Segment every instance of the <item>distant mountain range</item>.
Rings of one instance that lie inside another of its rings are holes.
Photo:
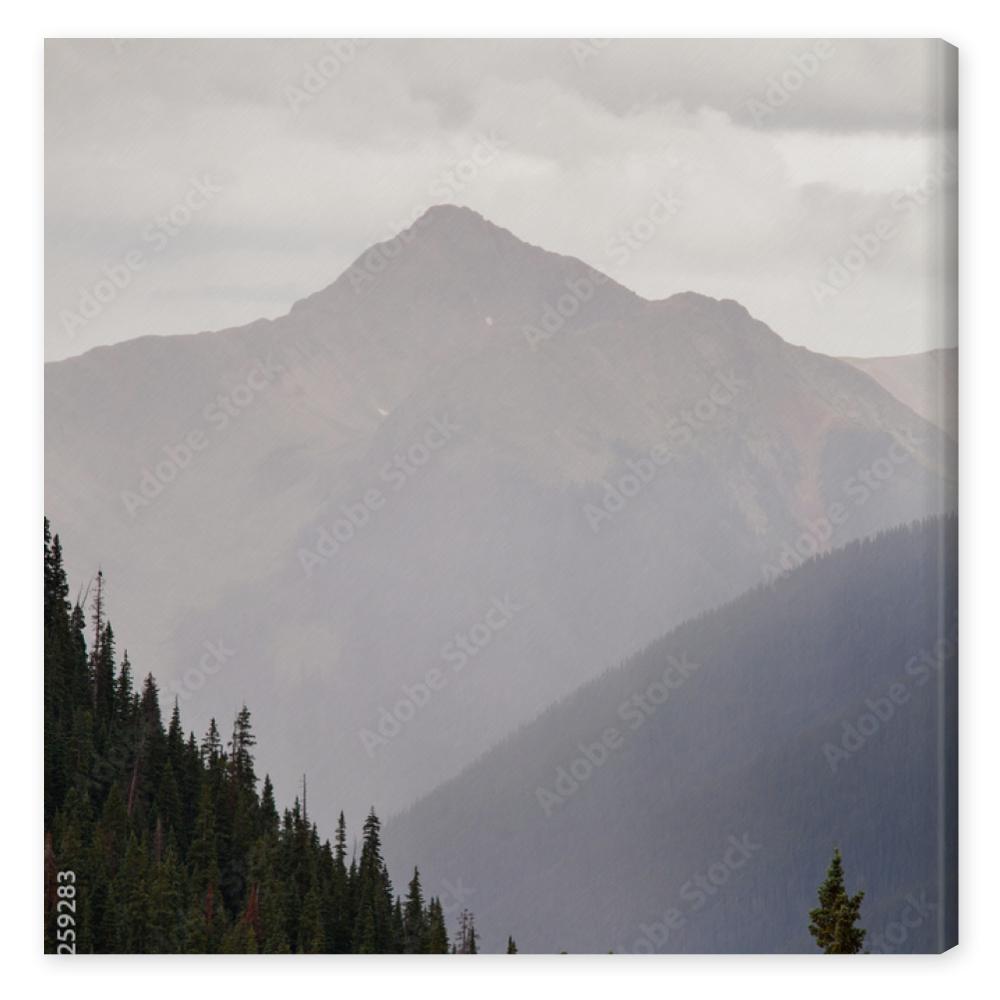
[[[866,890],[862,914],[869,951],[941,951],[955,943],[957,848],[957,664],[956,521],[952,518],[899,529],[814,560],[777,582],[683,625],[553,707],[395,821],[388,835],[397,867],[420,857],[425,883],[436,891],[462,885],[484,927],[517,926],[521,951],[736,952],[814,951],[806,919],[834,845],[843,851],[851,891]],[[502,938],[484,941],[485,950],[501,950]]]
[[[954,440],[958,441],[958,348],[944,348],[911,355],[871,358],[842,358],[849,363],[870,375],[881,385],[921,416],[938,426]]]
[[[334,827],[333,807],[346,802],[355,820],[372,802],[384,813],[403,808],[450,778],[519,726],[683,621],[794,569],[809,557],[898,524],[955,508],[955,442],[933,421],[856,366],[791,345],[736,303],[688,293],[648,302],[585,264],[527,244],[469,210],[440,205],[392,241],[374,246],[337,280],[278,319],[196,336],[142,337],[46,366],[46,510],[65,540],[71,580],[84,581],[102,564],[112,585],[120,643],[184,702],[184,716],[203,728],[212,714],[229,719],[244,698],[255,707],[257,732],[279,761],[274,776],[282,800],[308,772],[311,809],[323,829]],[[568,943],[614,946],[625,923],[575,929]]]

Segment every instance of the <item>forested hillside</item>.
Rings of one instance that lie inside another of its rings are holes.
[[[544,713],[449,783],[386,825],[390,865],[419,859],[428,889],[460,878],[476,886],[476,912],[487,929],[482,950],[501,951],[500,929],[516,914],[520,947],[532,951],[782,952],[815,950],[805,919],[833,848],[842,849],[854,890],[866,891],[861,916],[871,950],[942,951],[956,941],[957,635],[957,520],[947,517],[901,527],[819,558],[721,608],[693,619]]]
[[[176,702],[165,726],[153,676],[136,686],[127,654],[118,655],[99,573],[85,601],[70,604],[59,539],[45,532],[45,950],[108,952],[472,952],[503,950],[506,927],[515,925],[529,951],[812,951],[806,916],[831,849],[843,847],[855,885],[866,893],[861,916],[873,950],[940,951],[955,941],[957,608],[955,590],[956,522],[950,517],[898,529],[823,557],[719,610],[693,620],[553,708],[391,824],[386,847],[373,809],[356,847],[341,816],[332,841],[321,839],[304,797],[280,813],[269,777],[259,783],[250,711],[242,705],[226,742],[213,720],[202,740],[184,732]],[[454,885],[469,886],[489,930],[482,942],[461,896],[447,895]],[[403,894],[393,888],[385,856],[413,878]]]
[[[227,743],[213,720],[202,740],[184,734],[177,701],[164,727],[156,681],[150,674],[137,686],[127,653],[118,656],[100,573],[89,591],[88,609],[71,603],[59,537],[52,537],[46,519],[44,584],[45,884],[45,952],[312,952],[411,953],[476,952],[477,934],[470,912],[456,913],[457,935],[450,945],[445,910],[458,909],[460,900],[425,899],[415,869],[403,899],[395,891],[382,854],[380,822],[373,809],[364,823],[359,853],[350,843],[342,812],[333,841],[323,840],[307,813],[307,797],[279,813],[270,779],[265,775],[259,792],[250,710],[240,707]]]

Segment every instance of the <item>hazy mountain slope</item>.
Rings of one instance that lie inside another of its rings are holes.
[[[151,669],[186,700],[185,713],[202,730],[213,713],[226,721],[244,698],[255,707],[262,741],[277,748],[277,785],[285,796],[306,769],[318,821],[331,826],[337,807],[394,809],[435,787],[520,723],[678,622],[725,600],[815,551],[954,504],[954,444],[854,367],[788,344],[735,303],[689,294],[649,303],[577,261],[530,246],[466,209],[432,209],[409,232],[362,255],[355,267],[280,319],[193,337],[140,339],[46,366],[46,508],[72,556],[71,579],[82,580],[103,564],[124,643],[141,670]]]
[[[943,924],[944,872],[955,870],[955,801],[944,794],[946,780],[954,792],[956,760],[943,754],[954,734],[957,673],[956,525],[953,518],[896,530],[809,563],[780,581],[689,622],[541,715],[452,781],[388,825],[393,864],[404,867],[419,855],[426,888],[458,895],[493,932],[485,948],[499,950],[509,929],[523,951],[812,951],[807,915],[834,844],[843,850],[850,888],[866,889],[863,918],[873,950],[941,950],[954,941],[956,929]],[[845,726],[853,727],[846,754],[831,751],[845,738]],[[928,903],[914,916],[911,899]]]
[[[958,440],[958,348],[947,348],[911,355],[871,358],[855,358],[847,357],[842,359],[872,377],[915,412],[942,429],[954,440]]]

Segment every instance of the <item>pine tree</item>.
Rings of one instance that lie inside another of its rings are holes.
[[[403,909],[401,899],[397,895],[392,912],[390,941],[389,946],[389,950],[394,953],[405,953],[405,933]]]
[[[106,617],[103,572],[98,570],[95,593],[92,605],[93,642],[91,650],[90,667],[92,690],[92,703],[95,721],[101,733],[111,725],[114,713],[115,697],[114,638],[113,631]]]
[[[219,951],[223,954],[254,954],[258,952],[255,934],[251,925],[243,920],[239,920],[230,927],[223,937]]]
[[[403,916],[403,952],[411,954],[421,953],[426,949],[428,932],[425,908],[418,869],[415,867],[412,879],[409,884]]]
[[[133,680],[131,664],[126,650],[123,655],[117,680],[114,687],[114,716],[116,728],[124,729],[129,725],[133,698]]]
[[[183,811],[177,783],[174,776],[173,763],[168,759],[157,789],[154,804],[154,814],[156,818],[162,825],[164,834],[176,838],[181,830],[183,822]]]
[[[449,942],[446,924],[441,903],[439,898],[434,897],[429,901],[427,922],[428,926],[426,952],[432,954],[447,954],[449,950]]]
[[[518,950],[517,946],[512,936],[508,936],[507,946],[506,950],[506,954],[517,954]]]
[[[158,687],[152,674],[148,674],[144,681],[140,704],[139,751],[134,768],[134,787],[130,789],[129,806],[129,815],[138,804],[144,811],[150,806],[160,782],[167,757],[167,737],[163,727],[159,703]]]
[[[238,787],[249,795],[255,792],[257,780],[254,770],[254,761],[252,750],[256,743],[256,739],[252,731],[250,712],[244,703],[236,717],[230,747],[229,763],[232,775]]]
[[[316,884],[312,884],[306,893],[303,902],[299,918],[299,928],[298,951],[302,953],[322,954],[325,950],[325,935],[322,921],[320,893]]]
[[[288,929],[289,922],[287,904],[288,886],[286,881],[279,876],[276,863],[277,847],[269,848],[261,860],[258,868],[261,879],[257,902],[258,904],[260,929],[258,938],[260,951],[269,954],[285,954],[291,951]]]
[[[342,810],[339,815],[338,823],[335,838],[335,861],[338,867],[344,868],[346,856],[346,843],[347,839],[345,817]]]
[[[201,752],[193,730],[185,744],[182,757],[183,763],[178,776],[178,786],[182,801],[183,817],[183,829],[179,836],[179,842],[186,851],[189,847],[193,836],[200,803],[201,786],[204,780],[204,772],[201,757]]]
[[[188,858],[190,873],[190,887],[195,894],[202,897],[217,886],[220,875],[218,861],[214,804],[210,786],[206,783],[202,788],[195,831]]]
[[[210,721],[209,727],[201,744],[201,758],[204,765],[208,767],[213,766],[222,759],[223,753],[222,743],[214,716]]]
[[[818,889],[819,906],[810,911],[810,921],[809,930],[819,948],[826,954],[856,954],[862,951],[866,931],[855,926],[860,917],[860,907],[864,897],[863,890],[851,896],[846,892],[841,854],[836,847],[825,880]]]
[[[181,950],[184,910],[182,903],[182,879],[173,848],[168,846],[163,853],[162,859],[155,863],[150,885],[149,902],[149,934],[147,951],[154,953],[173,954]]]
[[[273,787],[270,777],[266,773],[263,785],[260,801],[259,815],[261,832],[268,836],[276,836],[279,824],[279,819],[274,797]]]
[[[214,954],[219,951],[227,932],[227,924],[217,889],[210,885],[205,892],[193,898],[187,917],[185,951],[189,954]]]
[[[385,953],[392,949],[392,891],[386,870],[381,845],[380,822],[372,807],[364,824],[361,857],[357,875],[357,915],[355,919],[354,940],[358,949],[368,952]]]
[[[180,763],[183,757],[184,745],[184,737],[179,708],[179,701],[176,695],[167,732],[168,756],[176,773],[180,768]]]
[[[115,884],[112,895],[116,904],[117,915],[116,924],[117,950],[124,953],[144,953],[150,950],[149,930],[151,906],[146,845],[140,844],[133,835],[129,841],[123,865]]]
[[[110,622],[106,622],[93,656],[94,696],[95,719],[101,732],[109,730],[114,726],[116,701],[115,656],[115,642],[114,633]]]
[[[337,953],[344,953],[350,950],[350,939],[354,921],[352,910],[352,890],[346,865],[346,847],[347,837],[344,813],[340,811],[335,837],[332,861],[331,890],[331,943],[333,951]]]
[[[456,954],[478,954],[478,935],[475,929],[473,914],[467,909],[463,909],[459,916],[459,922],[454,949]]]
[[[44,520],[44,703],[44,812],[47,828],[53,819],[58,805],[68,792],[73,780],[68,727],[76,709],[73,629],[66,578],[62,563],[62,552],[58,536],[51,537],[49,522]]]

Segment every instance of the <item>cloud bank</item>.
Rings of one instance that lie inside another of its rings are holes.
[[[939,320],[951,252],[948,211],[955,181],[953,96],[947,91],[955,50],[934,41],[595,40],[570,41],[52,40],[46,45],[46,354],[50,360],[140,335],[193,333],[284,314],[293,302],[329,284],[372,243],[392,236],[434,203],[465,204],[530,242],[581,258],[650,299],[690,290],[739,300],[789,341],[835,355],[909,353],[951,343]]]

